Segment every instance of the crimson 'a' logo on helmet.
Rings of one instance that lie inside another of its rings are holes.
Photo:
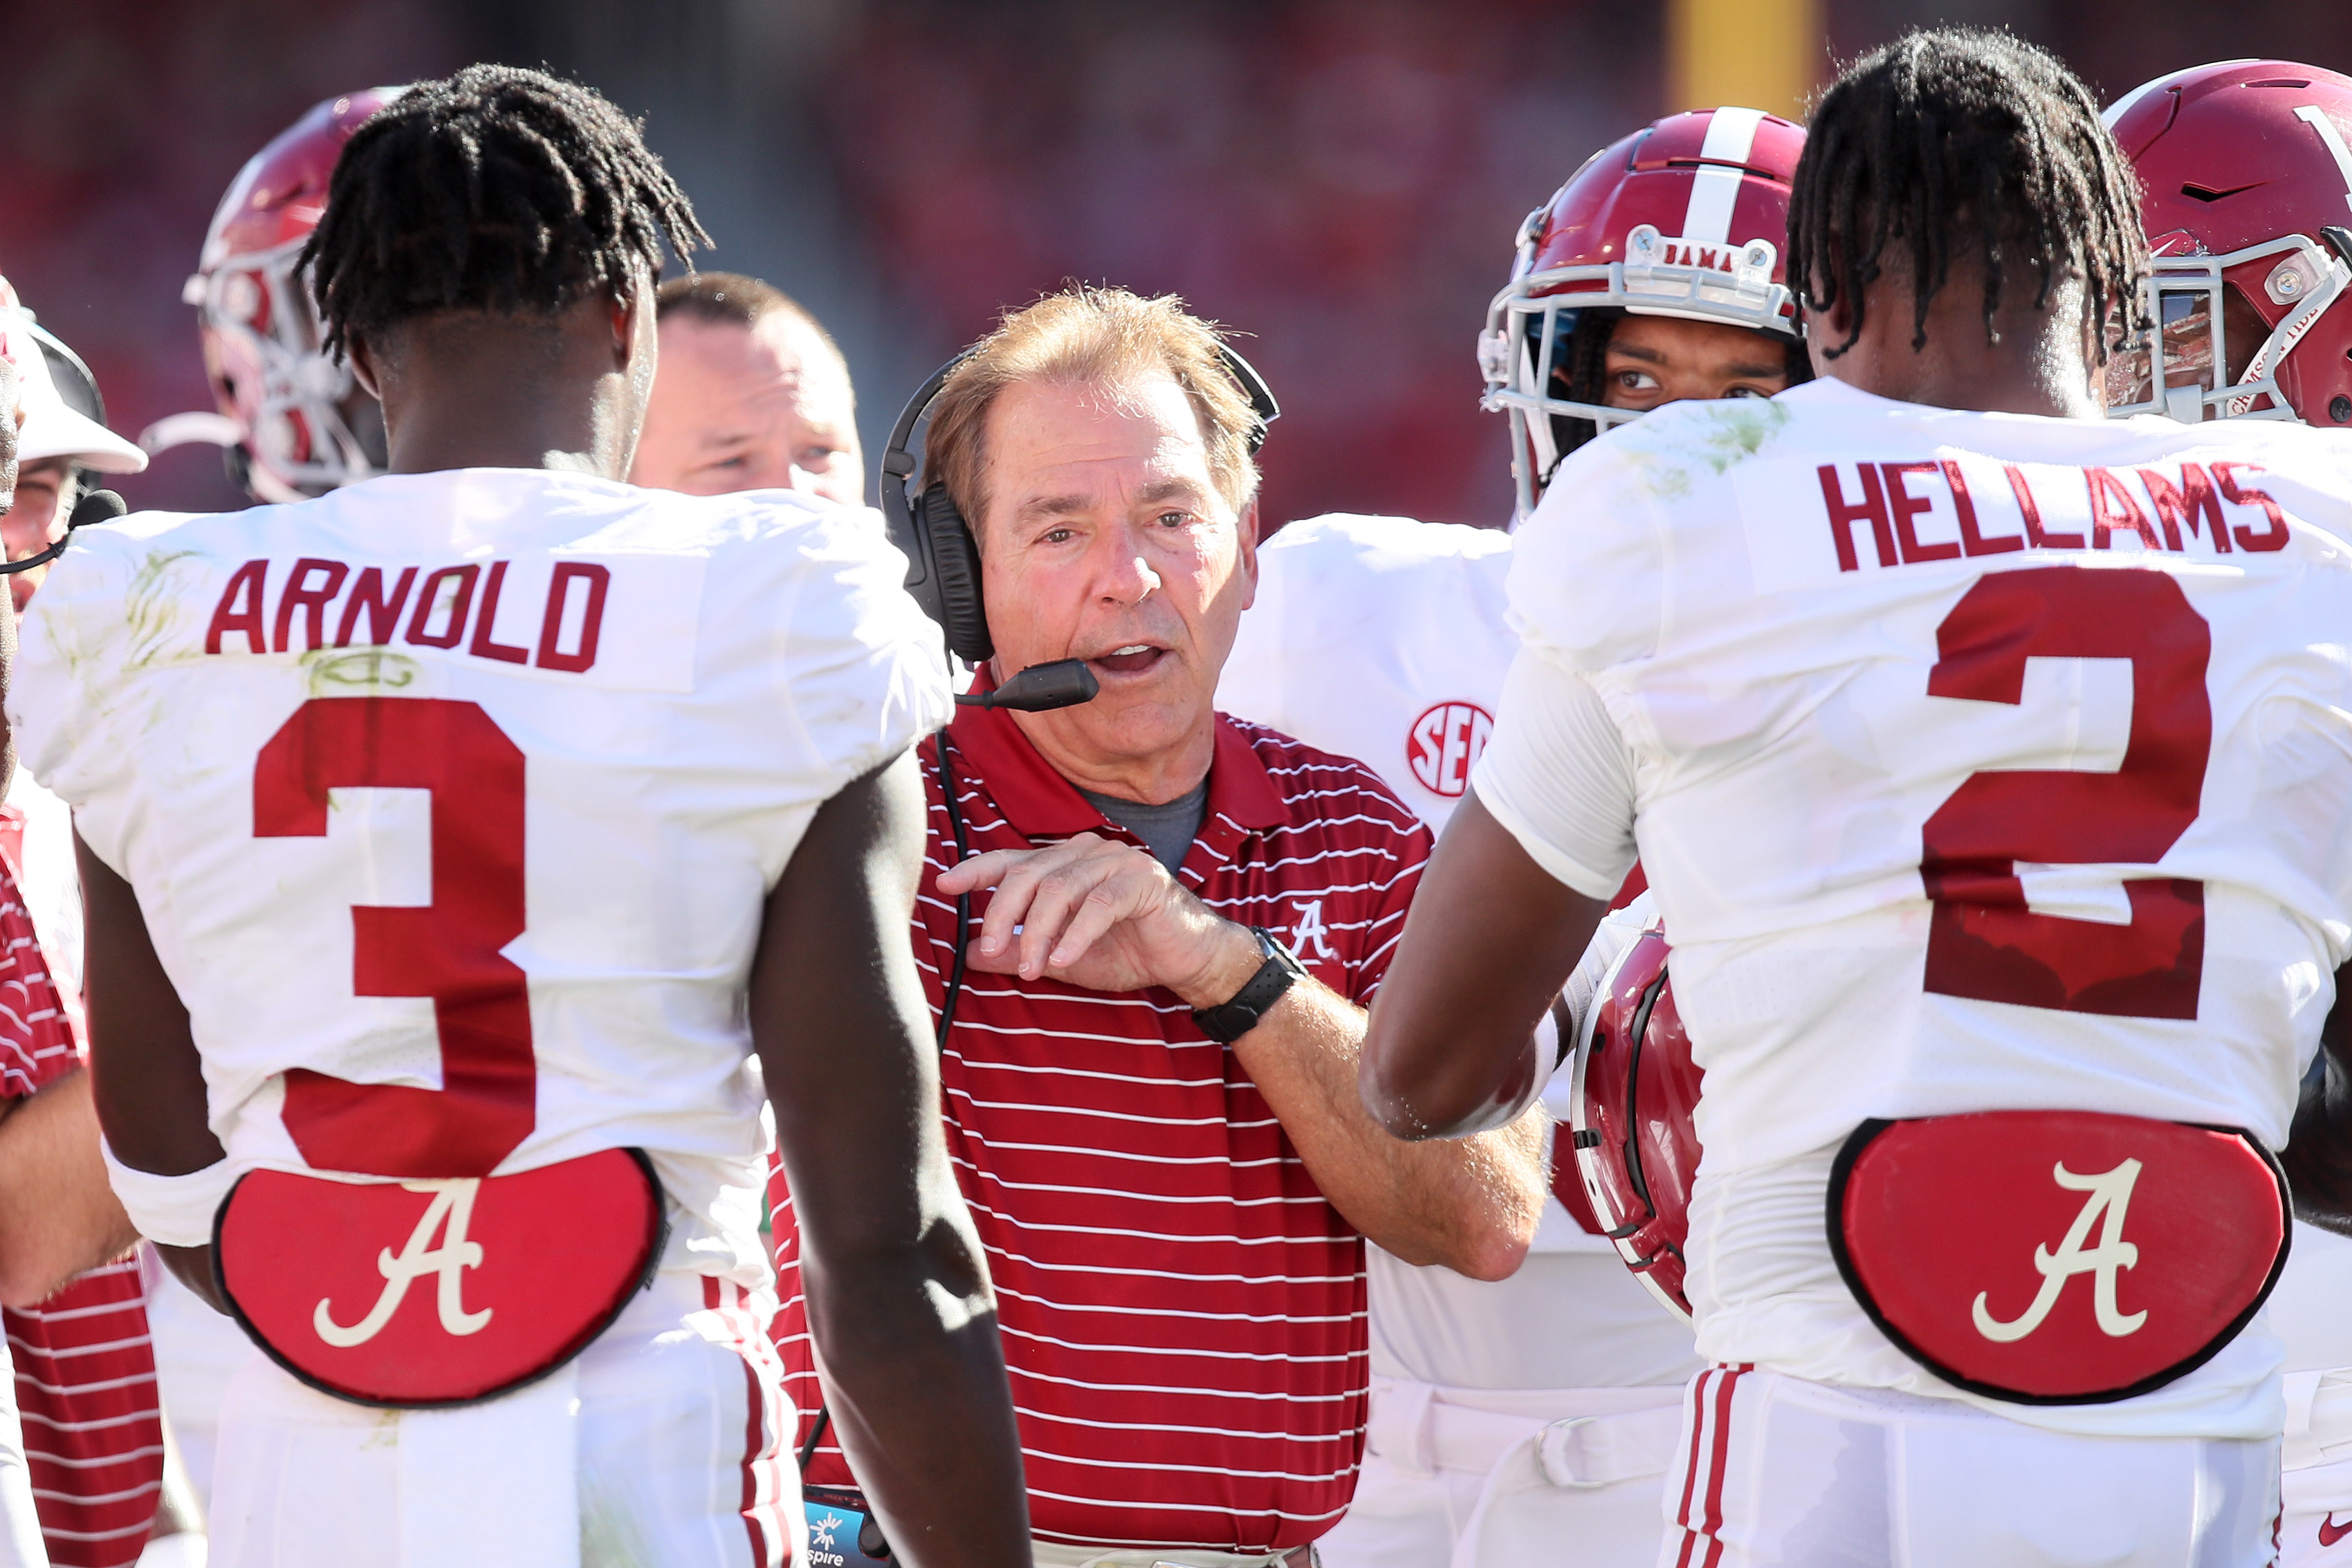
[[[2290,61],[2252,60],[2199,67],[2149,81],[2116,101],[2105,117],[2144,185],[2142,217],[2154,256],[2133,323],[2147,333],[2110,362],[2108,398],[2111,413],[2162,413],[2189,423],[2214,418],[2296,419],[2327,428],[2352,423],[2352,77]]]
[[[1485,747],[1493,727],[1492,716],[1476,704],[1448,700],[1427,708],[1410,727],[1406,745],[1407,760],[1416,780],[1434,794],[1456,799],[1466,792],[1472,769]]]
[[[1685,1282],[1689,1201],[1702,1150],[1693,1124],[1702,1081],[1675,1003],[1668,971],[1669,949],[1663,928],[1653,925],[1618,957],[1592,998],[1576,1055],[1570,1130],[1578,1168],[1593,1211],[1626,1264],[1658,1300],[1686,1321],[1691,1316]]]

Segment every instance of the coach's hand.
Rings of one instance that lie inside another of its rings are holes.
[[[1092,833],[1084,834],[1036,851],[989,851],[939,874],[938,889],[950,898],[988,887],[995,890],[966,958],[973,968],[1032,979],[1048,977],[1095,990],[1115,993],[1165,987],[1195,1009],[1223,1005],[1245,985],[1263,960],[1249,929],[1217,915],[1181,885],[1149,852]]]

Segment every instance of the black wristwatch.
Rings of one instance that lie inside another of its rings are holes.
[[[1261,967],[1230,1000],[1218,1007],[1193,1010],[1192,1019],[1205,1036],[1223,1044],[1232,1044],[1252,1030],[1297,980],[1307,977],[1307,971],[1293,953],[1264,927],[1251,926],[1251,932],[1265,958]]]

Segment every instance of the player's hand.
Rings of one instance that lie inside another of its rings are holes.
[[[983,852],[940,874],[938,891],[951,897],[986,888],[995,889],[966,961],[982,972],[1052,977],[1095,990],[1121,992],[1165,986],[1194,1008],[1217,1006],[1231,998],[1258,968],[1262,957],[1247,928],[1221,918],[1181,887],[1150,852],[1088,832],[1045,849]]]

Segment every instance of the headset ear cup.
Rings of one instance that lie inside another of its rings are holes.
[[[975,542],[942,483],[928,486],[918,504],[929,546],[942,625],[950,650],[969,664],[977,664],[992,656],[993,646],[987,622],[982,591],[982,569]]]

